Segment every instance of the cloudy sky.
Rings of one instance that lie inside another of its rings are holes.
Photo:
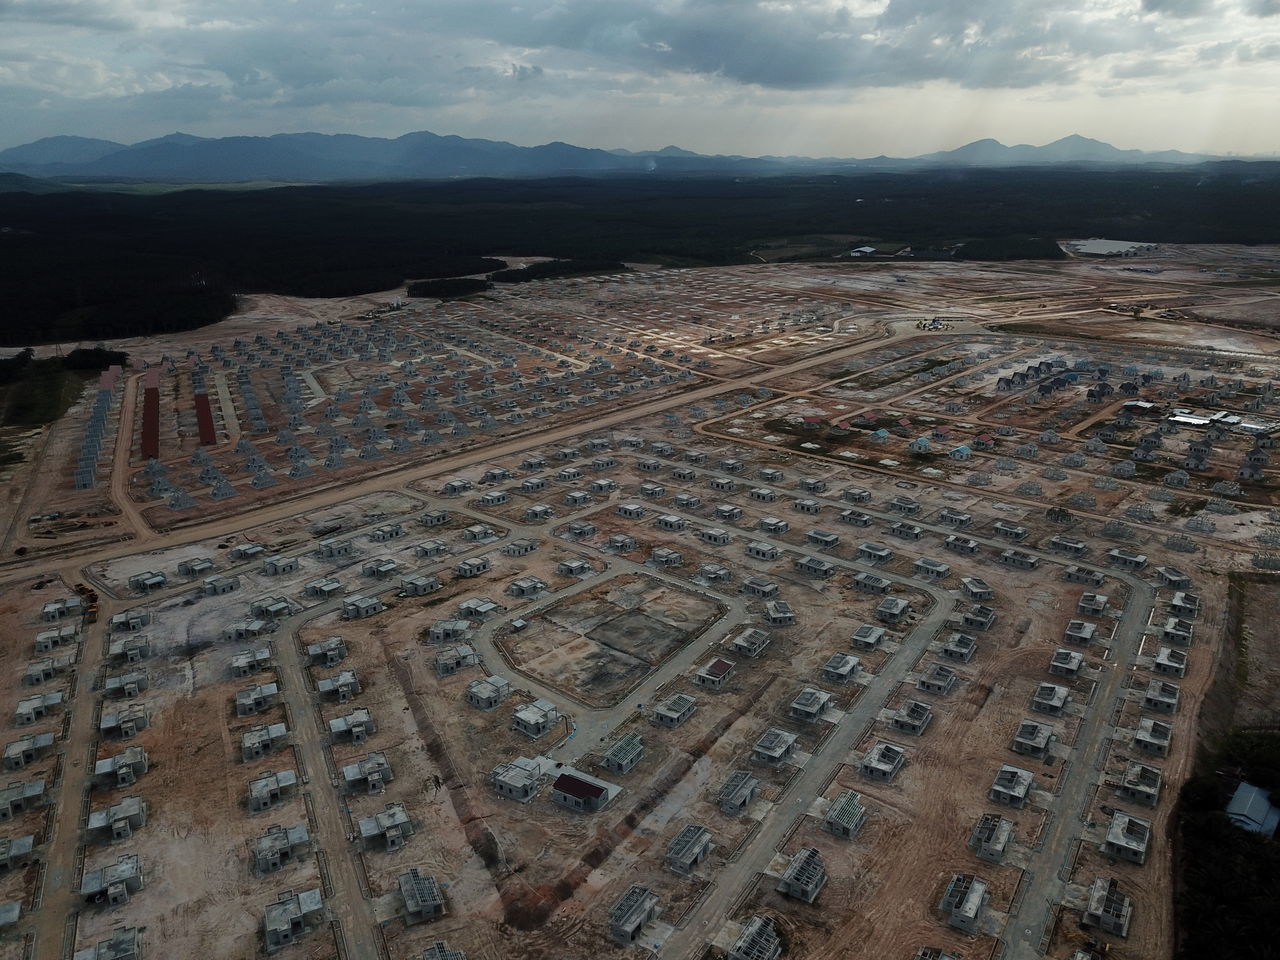
[[[533,144],[559,139],[586,146],[654,149],[671,143],[707,153],[838,155],[913,155],[985,137],[1038,144],[1075,132],[1126,147],[1280,153],[1280,0],[515,0],[0,0],[0,148],[59,133],[133,142],[179,130],[204,136],[313,131],[393,136],[420,129]]]

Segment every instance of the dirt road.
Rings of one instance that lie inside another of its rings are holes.
[[[115,449],[113,455],[110,489],[110,496],[121,512],[121,528],[131,530],[136,534],[149,529],[140,510],[128,495],[129,471],[138,388],[141,374],[125,378]]]
[[[726,392],[751,390],[771,378],[795,374],[814,366],[853,356],[888,338],[908,335],[906,331],[892,333],[881,327],[881,335],[832,352],[806,358],[763,371],[660,398],[597,417],[588,424],[576,422],[545,431],[531,431],[494,444],[446,457],[419,461],[368,475],[367,479],[276,501],[269,506],[163,533],[155,532],[127,496],[127,453],[131,440],[124,426],[131,424],[136,397],[136,377],[127,382],[110,493],[122,512],[122,525],[131,528],[136,537],[131,543],[105,548],[87,559],[87,563],[127,555],[145,550],[213,537],[322,508],[365,494],[404,486],[417,479],[507,457],[535,447],[581,435],[586,430],[602,432],[640,418],[688,406]]]

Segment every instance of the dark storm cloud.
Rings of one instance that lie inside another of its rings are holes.
[[[1210,12],[1218,5],[1216,0],[1141,0],[1142,9],[1146,12],[1178,18],[1189,18],[1202,16]]]
[[[98,133],[126,136],[108,129],[114,117],[136,130],[150,111],[163,127],[203,125],[206,132],[258,132],[305,128],[390,132],[430,125],[520,129],[533,140],[540,122],[550,139],[566,136],[578,117],[597,135],[623,110],[647,111],[653,138],[667,141],[660,115],[696,132],[723,115],[726,130],[750,126],[760,110],[798,111],[795,121],[776,120],[785,135],[802,129],[804,111],[835,111],[853,102],[906,104],[923,86],[967,98],[974,116],[1003,91],[1044,102],[1185,85],[1189,68],[1199,68],[1204,84],[1215,79],[1214,67],[1258,73],[1247,89],[1269,86],[1261,74],[1280,35],[1280,0],[540,0],[53,0],[0,0],[0,110],[0,130],[58,132],[88,117]]]
[[[132,28],[134,23],[128,16],[120,15],[111,5],[92,0],[0,0],[0,23],[8,22],[12,23],[29,22],[77,28],[89,28],[97,30],[122,31]]]
[[[1170,30],[1228,0],[1118,0],[1111,4],[1007,0],[980,3],[951,0],[790,0],[536,0],[515,4],[505,0],[433,0],[424,4],[357,0],[341,4],[196,0],[171,6],[134,0],[0,0],[0,16],[21,21],[127,31],[166,52],[174,62],[224,78],[231,94],[251,102],[322,99],[326,89],[341,103],[368,95],[372,102],[441,102],[462,78],[495,74],[528,84],[558,70],[575,70],[580,84],[611,83],[623,72],[660,76],[692,75],[782,91],[827,90],[913,86],[940,80],[968,89],[1012,89],[1073,83],[1097,59],[1120,53],[1148,61],[1179,42]],[[1273,12],[1280,0],[1229,0],[1246,3],[1258,17]]]
[[[507,45],[579,51],[648,71],[683,71],[779,89],[808,89],[843,86],[888,86],[945,80],[969,87],[1016,87],[1069,80],[1076,72],[1075,57],[1103,52],[1114,45],[1114,32],[1103,25],[1088,27],[1040,0],[1001,0],[977,7],[948,0],[892,0],[880,13],[861,13],[852,5],[817,3],[784,4],[754,0],[686,0],[680,3],[580,0],[517,7],[483,1],[433,5],[432,21],[442,25],[466,15],[474,31]]]

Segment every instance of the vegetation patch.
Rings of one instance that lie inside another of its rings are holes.
[[[79,398],[85,386],[112,363],[123,363],[128,357],[124,353],[99,349],[77,349],[65,356],[36,359],[32,350],[28,348],[0,361],[0,427],[36,427],[56,421]],[[0,450],[0,458],[7,456],[11,458],[0,462],[15,462],[23,458],[11,449],[6,453]]]
[[[23,462],[24,456],[20,450],[18,445],[12,437],[0,437],[0,467],[12,465]]]
[[[136,193],[108,192],[0,193],[0,254],[1,343],[23,345],[37,330],[46,342],[102,339],[194,329],[231,313],[238,295],[267,292],[298,296],[338,296],[393,289],[408,279],[441,279],[493,250],[570,260],[639,261],[688,266],[759,262],[750,252],[765,238],[895,237],[916,251],[948,251],[961,241],[960,258],[1062,257],[1047,237],[1127,236],[1141,223],[1143,239],[1158,243],[1265,243],[1280,240],[1280,165],[1253,163],[1236,168],[1224,164],[1208,179],[1202,170],[949,170],[820,177],[490,179]]]
[[[597,273],[612,273],[630,271],[626,265],[618,261],[596,260],[551,260],[530,264],[524,267],[500,270],[490,274],[490,279],[496,283],[520,283],[538,280],[587,275]]]
[[[1176,903],[1181,924],[1177,960],[1198,960],[1205,957],[1230,957],[1234,960],[1259,960],[1274,957],[1274,945],[1280,937],[1280,913],[1275,909],[1280,885],[1280,843],[1237,827],[1223,812],[1238,783],[1243,780],[1280,796],[1280,733],[1234,732],[1201,758],[1199,772],[1185,783],[1180,795],[1177,830],[1180,873]]]
[[[957,246],[955,254],[957,259],[980,261],[1039,260],[1057,260],[1066,259],[1067,255],[1053,238],[1018,236],[1006,236],[969,240]]]
[[[476,278],[454,277],[438,279],[417,281],[408,285],[407,292],[410,297],[448,299],[468,296],[488,290],[492,286],[487,280]]]
[[[457,277],[482,274],[504,269],[506,265],[505,261],[493,257],[468,256],[466,257],[444,257],[425,263],[416,271],[410,271],[410,275],[423,280]]]
[[[1274,945],[1280,935],[1280,914],[1275,909],[1280,888],[1280,841],[1241,829],[1226,816],[1225,809],[1241,781],[1271,792],[1273,802],[1280,797],[1280,717],[1273,711],[1250,715],[1240,705],[1250,699],[1251,687],[1270,695],[1273,688],[1267,679],[1250,679],[1247,665],[1249,621],[1268,623],[1274,594],[1253,592],[1280,590],[1280,576],[1250,571],[1229,573],[1225,652],[1198,718],[1200,728],[1210,738],[1198,753],[1195,773],[1183,784],[1174,823],[1176,916],[1178,920],[1176,960],[1198,960],[1203,957],[1230,957],[1234,960],[1260,960],[1274,956]]]

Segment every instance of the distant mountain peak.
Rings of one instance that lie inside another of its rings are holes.
[[[89,163],[115,152],[126,149],[126,145],[107,140],[62,135],[44,138],[0,152],[0,164],[9,167],[72,163]]]
[[[1062,137],[1045,145],[1046,147],[1061,146],[1069,146],[1082,145],[1107,147],[1113,149],[1117,149],[1112,145],[1100,140],[1073,133]]]
[[[208,142],[208,138],[200,137],[176,131],[172,133],[133,144],[131,148],[136,148],[166,144],[188,145],[197,143]]]
[[[991,138],[974,141],[952,150],[925,155],[914,159],[932,164],[956,164],[968,166],[998,166],[1064,164],[1113,164],[1196,163],[1216,159],[1208,155],[1187,154],[1176,151],[1149,152],[1121,149],[1103,141],[1073,133],[1043,145],[1022,144],[1007,146]]]
[[[1217,158],[1171,151],[1153,153],[1121,149],[1074,132],[1045,145],[1020,144],[1009,146],[991,137],[975,140],[954,149],[908,158],[851,159],[834,157],[703,155],[671,144],[655,151],[605,150],[581,147],[558,140],[527,148],[503,141],[415,131],[392,139],[345,134],[301,133],[205,138],[178,131],[128,146],[112,142],[78,137],[52,137],[0,152],[0,169],[38,177],[125,177],[144,180],[330,182],[346,180],[434,179],[464,177],[535,177],[631,174],[686,175],[765,175],[805,172],[839,173],[881,170],[911,170],[925,167],[998,168],[1027,165],[1193,164]]]

